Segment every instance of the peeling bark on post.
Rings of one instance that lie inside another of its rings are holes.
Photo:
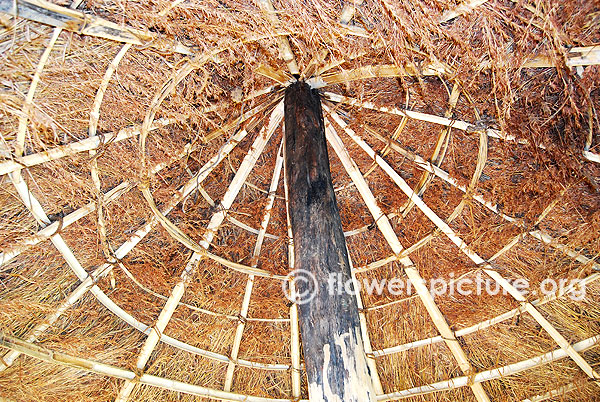
[[[311,401],[345,402],[352,401],[360,402],[375,401],[375,393],[364,350],[356,299],[351,281],[351,274],[345,241],[332,183],[319,94],[305,83],[299,81],[287,87],[285,95],[285,108],[286,172],[289,189],[289,211],[294,242],[296,279],[295,284],[299,295],[304,295],[299,302],[300,330]],[[315,294],[313,298],[306,302],[309,293]],[[308,276],[314,277],[314,283]]]

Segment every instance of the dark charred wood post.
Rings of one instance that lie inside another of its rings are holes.
[[[351,274],[345,241],[332,183],[324,128],[324,124],[319,93],[300,81],[290,85],[285,91],[285,107],[286,173],[288,184],[289,209],[295,252],[296,287],[299,295],[299,312],[300,330],[311,401],[351,401],[362,402],[375,400],[375,393],[364,350],[356,299],[351,286]]]

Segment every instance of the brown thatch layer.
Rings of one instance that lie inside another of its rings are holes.
[[[190,57],[154,48],[152,43],[128,49],[108,82],[99,110],[97,135],[106,136],[132,126],[138,133],[122,141],[102,141],[96,156],[82,152],[21,170],[27,186],[88,275],[109,262],[92,295],[89,290],[31,341],[57,352],[110,364],[141,374],[135,365],[147,336],[139,330],[154,325],[192,253],[157,222],[141,191],[147,183],[159,209],[168,208],[186,183],[200,186],[179,202],[167,217],[196,243],[207,236],[207,225],[221,209],[221,202],[281,93],[281,85],[270,78],[288,70],[278,47],[277,34],[287,35],[301,73],[337,82],[321,89],[381,107],[405,109],[471,124],[467,131],[367,108],[327,102],[414,190],[421,184],[423,201],[477,254],[487,260],[506,280],[527,279],[533,291],[548,278],[567,281],[586,278],[597,271],[600,248],[600,165],[582,157],[582,150],[600,154],[600,66],[569,67],[570,47],[600,45],[600,8],[594,1],[490,1],[463,15],[440,24],[444,12],[456,8],[458,1],[367,1],[358,6],[349,26],[338,22],[344,4],[329,0],[316,2],[274,1],[279,26],[253,2],[211,1],[155,2],[85,1],[78,10],[180,43],[209,58],[197,63],[157,108],[155,117],[174,121],[149,132],[144,150],[139,150],[138,134],[159,90],[188,65]],[[199,264],[163,334],[186,345],[159,342],[145,365],[145,373],[219,390],[225,388],[229,356],[239,352],[230,389],[237,393],[290,400],[309,397],[303,370],[291,367],[293,343],[290,305],[277,278],[255,276],[247,314],[240,314],[249,275],[204,257]],[[122,44],[69,32],[61,32],[40,74],[32,105],[24,102],[53,28],[0,14],[0,167],[14,159],[23,168],[19,147],[29,156],[88,138],[94,98]],[[14,258],[0,264],[0,335],[29,339],[35,327],[58,311],[80,283],[48,236],[32,237],[48,224],[34,220],[6,173],[0,177],[0,247]],[[364,316],[384,393],[401,391],[464,375],[415,291],[361,295]],[[440,295],[434,299],[476,373],[537,357],[559,347],[531,314],[520,311],[480,329],[472,327],[519,307],[520,303],[508,295]],[[288,237],[283,178],[276,185],[274,204],[260,256],[253,254],[265,210],[283,130],[277,127],[210,243],[210,253],[277,276],[289,273]],[[489,277],[426,217],[337,123],[332,123],[405,249],[420,243],[409,255],[424,280]],[[0,398],[17,401],[112,400],[122,389],[123,381],[22,356],[0,374]],[[350,255],[359,281],[406,279],[401,263],[392,260],[369,266],[394,255],[335,151],[329,147],[332,176]],[[598,388],[569,357],[483,383],[490,400],[519,401],[559,389],[551,400],[598,401]],[[535,306],[546,320],[571,344],[600,334],[600,285],[592,280],[580,301],[565,295]],[[206,398],[138,384],[129,400],[202,400]],[[476,401],[468,385],[457,389],[406,398],[415,401]],[[133,328],[97,301],[100,290],[137,322]],[[130,252],[118,256],[120,246],[147,224],[154,225]],[[442,172],[427,178],[413,154],[436,161]],[[569,255],[527,233],[541,231],[581,256]],[[241,128],[249,133],[227,156],[222,153],[228,139]],[[386,65],[405,73],[380,78],[367,67]],[[600,371],[598,347],[580,353],[593,369]],[[125,194],[109,201],[100,196],[127,181]],[[549,68],[527,68],[526,62],[538,56],[547,57]],[[480,135],[484,128],[515,137],[516,142]],[[163,163],[162,169],[145,180],[141,152],[150,168]],[[239,351],[232,351],[237,327],[245,323]],[[427,76],[427,66],[443,63],[446,72]],[[300,373],[302,389],[295,397],[291,378]],[[238,116],[257,107],[265,109],[243,122]],[[201,184],[194,179],[207,165],[211,171]],[[87,214],[72,223],[67,219],[90,205]],[[460,95],[454,108],[448,104],[455,85]],[[18,144],[20,118],[25,129],[24,144]],[[90,175],[96,160],[100,189]],[[207,163],[216,155],[225,157],[216,167]],[[272,86],[273,90],[254,96],[253,92]],[[527,293],[529,303],[543,295]],[[496,255],[518,235],[513,246]],[[431,338],[428,345],[409,344]],[[362,70],[363,76],[343,79]]]

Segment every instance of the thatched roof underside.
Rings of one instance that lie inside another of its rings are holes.
[[[325,109],[331,170],[356,281],[416,277],[449,281],[481,277],[500,287],[498,294],[403,293],[357,294],[369,361],[378,378],[378,400],[443,401],[599,401],[600,339],[600,118],[600,6],[597,1],[427,1],[301,2],[284,0],[230,1],[150,1],[92,0],[81,2],[2,1],[0,44],[0,357],[0,399],[15,401],[177,401],[200,400],[294,401],[308,398],[297,324],[297,306],[286,298],[281,286],[291,268],[284,176],[281,164],[282,125],[278,123],[283,89],[297,73],[321,91]],[[526,295],[514,290],[515,279],[527,279],[531,290]],[[565,285],[548,292],[538,290],[548,278]],[[31,8],[52,16],[37,22]]]

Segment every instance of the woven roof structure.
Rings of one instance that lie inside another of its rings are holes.
[[[321,93],[333,182],[352,267],[366,355],[379,401],[600,401],[600,117],[600,5],[597,1],[497,0],[367,0],[363,1],[219,0],[88,0],[84,1],[0,0],[0,401],[296,401],[309,399],[298,322],[298,300],[285,293],[293,284],[293,241],[289,225],[284,161],[283,95],[287,84],[302,79]],[[371,283],[396,283],[379,291]]]

